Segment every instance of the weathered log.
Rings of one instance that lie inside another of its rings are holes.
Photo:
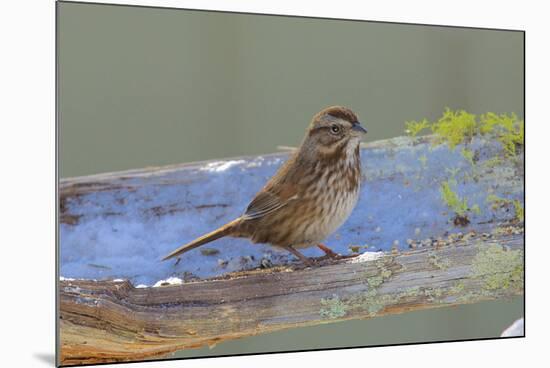
[[[366,318],[420,309],[462,304],[521,295],[523,291],[523,224],[513,209],[512,200],[521,201],[523,194],[522,157],[497,161],[500,150],[494,143],[481,140],[472,142],[469,147],[478,157],[475,165],[463,158],[458,150],[432,146],[430,137],[413,139],[401,138],[367,144],[363,151],[365,193],[351,218],[332,239],[332,248],[345,255],[352,244],[370,244],[370,252],[339,260],[319,259],[317,267],[309,268],[290,262],[286,255],[269,253],[273,268],[263,269],[258,267],[269,247],[251,246],[244,240],[220,240],[213,247],[225,261],[197,252],[185,256],[179,265],[159,262],[159,258],[175,246],[238,215],[253,194],[286,157],[287,153],[220,161],[168,166],[61,180],[60,185],[60,232],[61,275],[66,276],[60,282],[60,350],[62,365],[123,361],[160,357],[177,350],[284,329],[350,319]],[[468,210],[471,222],[466,228],[456,228],[452,220],[453,212],[440,199],[439,182],[452,179],[457,182],[457,194],[480,206],[480,215]],[[174,275],[182,285],[147,287],[138,283],[164,285],[160,280]],[[485,201],[488,195],[509,198],[500,202]],[[131,262],[121,263],[127,257],[135,257],[138,267]],[[372,253],[372,243],[381,251]],[[190,282],[181,281],[191,274]]]
[[[227,275],[221,278],[191,282],[180,285],[148,288],[135,288],[129,281],[105,281],[69,280],[61,281],[61,352],[63,365],[133,360],[160,356],[177,350],[215,344],[225,340],[296,327],[349,319],[365,318],[414,310],[475,302],[519,295],[523,293],[523,236],[516,227],[507,227],[488,238],[478,235],[447,241],[441,246],[383,255],[379,259],[362,261],[360,256],[305,269],[301,266],[287,266],[269,270],[256,270]]]

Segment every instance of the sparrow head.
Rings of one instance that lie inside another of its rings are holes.
[[[328,148],[335,148],[342,145],[350,143],[358,145],[360,140],[367,130],[362,127],[356,114],[349,108],[341,106],[332,106],[322,110],[314,116],[308,130],[308,138],[316,141],[318,145]]]

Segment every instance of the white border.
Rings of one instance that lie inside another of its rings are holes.
[[[526,339],[438,344],[240,357],[130,364],[119,367],[208,367],[213,366],[258,367],[303,366],[332,367],[349,363],[363,366],[444,367],[486,366],[517,367],[532,361],[548,361],[543,353],[548,337],[548,303],[544,301],[548,289],[546,272],[550,245],[545,231],[548,226],[548,153],[549,125],[547,108],[550,82],[548,76],[549,59],[547,14],[542,1],[399,1],[394,0],[373,2],[340,0],[336,2],[271,0],[259,1],[245,0],[198,0],[194,1],[124,1],[124,3],[221,10],[419,23],[522,29],[527,30],[527,102],[526,106],[527,168],[527,302]],[[3,1],[0,16],[2,82],[0,139],[2,211],[0,243],[2,247],[2,273],[3,289],[1,322],[3,339],[2,366],[52,366],[46,363],[54,350],[54,145],[54,5],[52,0],[22,1]]]
[[[337,2],[307,1],[291,1],[287,0],[273,1],[242,0],[238,1],[216,0],[126,0],[120,1],[106,0],[101,3],[122,4],[195,9],[222,10],[227,11],[309,16],[352,19],[361,19],[396,22],[419,23],[494,28],[523,29],[523,23],[515,11],[522,7],[518,2],[503,1],[499,2],[487,1],[481,4],[474,1],[464,1],[455,4],[447,2],[435,1],[402,1],[388,0],[375,3],[341,0]],[[85,0],[83,2],[95,2]]]

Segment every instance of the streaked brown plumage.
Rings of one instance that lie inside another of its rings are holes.
[[[329,254],[330,250],[319,243],[337,229],[348,217],[355,206],[359,195],[360,179],[360,162],[359,145],[362,135],[367,132],[359,123],[356,115],[350,109],[340,106],[334,106],[322,110],[314,116],[300,146],[254,198],[243,215],[221,227],[182,246],[166,256],[163,260],[178,256],[188,251],[225,236],[249,238],[253,243],[267,243],[288,250],[307,264],[311,264],[310,260],[295,249],[317,245]]]

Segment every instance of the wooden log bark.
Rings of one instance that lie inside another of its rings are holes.
[[[155,287],[137,287],[125,277],[107,277],[101,280],[62,278],[59,287],[60,358],[63,365],[116,362],[161,357],[178,350],[216,344],[223,341],[285,329],[352,319],[361,319],[416,310],[510,297],[523,294],[523,224],[508,213],[510,207],[503,204],[496,212],[479,219],[462,233],[444,231],[451,214],[444,213],[443,221],[427,223],[439,235],[428,242],[416,241],[405,247],[382,247],[383,252],[371,252],[337,260],[320,258],[317,267],[309,268],[283,260],[268,269],[257,268],[226,272],[222,269],[215,274],[181,284]],[[214,212],[215,218],[241,204],[237,201],[206,203],[202,197],[186,207],[172,197],[160,203],[152,194],[167,188],[201,185],[217,172],[203,168],[218,168],[219,162],[207,162],[137,170],[62,180],[60,184],[60,221],[69,235],[61,234],[61,253],[72,250],[73,242],[63,240],[99,218],[123,218],[128,215],[120,212],[126,196],[134,195],[131,200],[147,203],[133,212],[149,224],[153,219],[164,219],[188,211],[191,215]],[[409,187],[412,179],[429,186],[443,169],[434,162],[431,174],[425,166],[391,164],[382,168],[378,166],[406,150],[419,154],[430,150],[430,137],[414,139],[398,139],[368,144],[364,151],[373,156],[366,175],[366,185],[384,192],[383,183],[400,183],[389,188]],[[523,193],[523,178],[516,179],[520,161],[500,163],[498,168],[479,165],[476,169],[475,185],[504,193]],[[277,154],[256,158],[243,158],[230,161],[244,163],[251,173],[270,159],[283,159],[287,154]],[[199,255],[190,256],[187,265],[200,265],[206,258]],[[404,227],[414,233],[417,223],[413,217]],[[378,240],[378,228],[371,232],[361,228],[362,233]],[[412,206],[408,201],[403,208],[394,207],[395,217]],[[348,242],[348,234],[360,232],[353,225],[341,237]],[[265,172],[259,171],[248,176],[260,175],[258,182],[264,182]],[[439,196],[437,187],[423,193],[435,192]],[[418,191],[425,190],[418,184]]]
[[[334,262],[329,261],[318,267],[305,269],[301,266],[288,266],[267,270],[256,270],[227,275],[222,278],[192,282],[181,285],[149,288],[136,288],[128,281],[67,280],[60,282],[62,365],[134,360],[160,356],[177,350],[215,344],[225,340],[296,327],[350,319],[365,318],[414,310],[475,302],[519,295],[523,294],[523,235],[517,227],[504,227],[490,237],[475,234],[462,239],[449,240],[438,246],[384,255],[375,260],[362,261],[360,256]]]

